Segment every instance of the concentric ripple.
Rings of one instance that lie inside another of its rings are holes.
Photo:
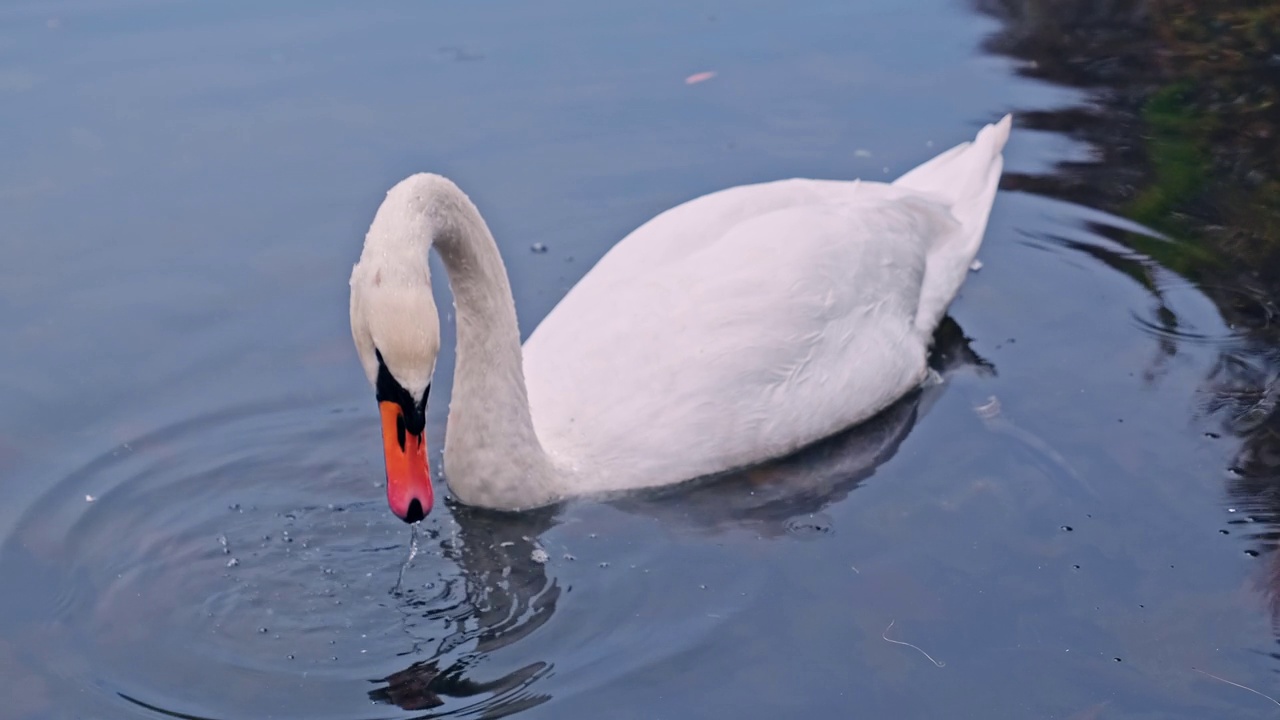
[[[245,712],[276,717],[381,717],[405,710],[519,707],[537,698],[524,690],[546,670],[545,665],[527,665],[499,677],[470,678],[476,649],[545,619],[539,600],[557,592],[544,573],[512,573],[508,556],[531,555],[518,527],[500,557],[479,557],[467,547],[467,534],[444,512],[423,523],[418,558],[407,573],[401,570],[409,554],[410,532],[384,510],[376,426],[354,408],[290,404],[233,409],[173,425],[109,449],[50,488],[0,547],[0,577],[19,578],[29,599],[11,625],[0,623],[0,650],[9,635],[27,647],[34,632],[48,653],[34,662],[32,688],[75,687],[71,704],[97,717],[156,713],[199,718],[243,717]],[[505,567],[500,584],[485,575]],[[58,709],[74,712],[60,697]]]

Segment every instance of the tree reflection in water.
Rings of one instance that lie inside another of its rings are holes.
[[[1099,227],[1091,228],[1132,251],[1076,246],[1143,284],[1156,301],[1150,317],[1142,320],[1168,358],[1184,343],[1213,343],[1219,357],[1203,381],[1197,413],[1240,442],[1238,452],[1224,473],[1225,502],[1236,511],[1230,523],[1253,544],[1249,552],[1269,556],[1260,578],[1278,634],[1280,625],[1280,443],[1280,143],[1280,4],[1230,0],[1201,4],[1186,0],[1098,0],[1082,4],[1041,0],[974,0],[975,7],[1003,24],[985,45],[989,51],[1021,60],[1020,74],[1083,91],[1087,101],[1079,106],[1017,112],[1022,127],[1059,134],[1088,144],[1094,152],[1090,160],[1059,163],[1050,174],[1006,174],[1005,187],[1056,197],[1130,218],[1164,234],[1166,238]],[[1185,327],[1165,299],[1166,268],[1194,283],[1216,306],[1231,334],[1206,338]],[[1159,373],[1159,357],[1147,373]]]

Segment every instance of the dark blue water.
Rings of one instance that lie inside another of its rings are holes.
[[[1260,402],[1218,383],[1239,362],[1269,372],[1203,289],[1128,247],[1147,230],[1102,212],[1012,189],[999,194],[980,259],[939,338],[935,363],[947,382],[908,398],[874,423],[790,460],[718,482],[604,503],[585,501],[522,516],[493,515],[445,503],[425,522],[411,563],[409,531],[386,511],[375,403],[353,352],[347,322],[347,278],[375,206],[391,183],[419,169],[449,174],[479,203],[503,249],[526,333],[619,237],[660,210],[717,187],[790,176],[892,178],[1006,113],[1087,103],[1083,95],[1019,75],[1017,62],[979,49],[1000,24],[953,0],[779,3],[307,3],[11,2],[0,10],[0,624],[0,707],[5,718],[385,718],[446,716],[558,718],[813,717],[1149,718],[1274,717],[1274,703],[1226,680],[1275,696],[1268,556],[1256,542],[1271,527],[1228,487]],[[1006,150],[1010,173],[1046,173],[1091,151],[1062,135],[1021,127]],[[453,335],[448,319],[428,431],[441,448]]]

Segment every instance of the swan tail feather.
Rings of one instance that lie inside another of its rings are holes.
[[[1010,135],[1012,115],[1005,115],[999,122],[983,127],[973,141],[962,143],[913,169],[894,181],[894,185],[936,197],[949,207],[951,214],[960,224],[959,232],[947,234],[930,250],[916,320],[917,330],[931,334],[965,279],[980,247],[1003,168],[1003,149]]]

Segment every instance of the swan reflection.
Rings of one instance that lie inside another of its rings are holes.
[[[496,677],[485,675],[483,660],[496,651],[515,644],[547,623],[555,612],[562,586],[550,575],[538,537],[557,524],[560,506],[519,513],[505,513],[469,507],[448,501],[458,528],[454,536],[439,541],[445,558],[458,566],[457,587],[445,588],[445,594],[457,599],[441,608],[438,597],[429,598],[413,588],[395,590],[396,601],[406,616],[448,629],[444,637],[421,640],[409,654],[419,658],[403,669],[379,680],[379,687],[369,692],[370,700],[435,717],[466,713],[485,718],[499,718],[543,703],[551,698],[534,686],[553,669],[552,659],[541,659]],[[618,509],[686,527],[711,532],[744,527],[765,536],[779,536],[795,523],[844,498],[893,455],[919,418],[945,389],[945,384],[935,383],[907,396],[867,423],[783,459],[757,467],[655,491],[630,494],[607,501]],[[943,377],[965,368],[986,374],[995,369],[971,350],[958,324],[946,318],[936,334],[930,365]]]
[[[484,719],[501,717],[545,702],[549,697],[530,692],[528,688],[551,669],[549,662],[534,662],[496,678],[478,678],[484,671],[474,667],[489,654],[518,641],[548,622],[562,591],[555,579],[548,576],[546,565],[535,560],[537,537],[555,524],[556,509],[550,507],[523,513],[502,513],[464,506],[449,500],[450,509],[457,526],[456,534],[440,543],[444,558],[458,565],[461,598],[442,609],[412,588],[393,590],[397,603],[408,616],[417,615],[449,631],[435,642],[430,660],[420,660],[380,680],[382,686],[369,692],[370,700],[412,711],[430,710],[444,706],[449,698],[463,701],[462,706],[446,712],[478,712]],[[455,650],[470,645],[470,649],[457,656]],[[420,655],[422,643],[418,643],[412,655]]]

